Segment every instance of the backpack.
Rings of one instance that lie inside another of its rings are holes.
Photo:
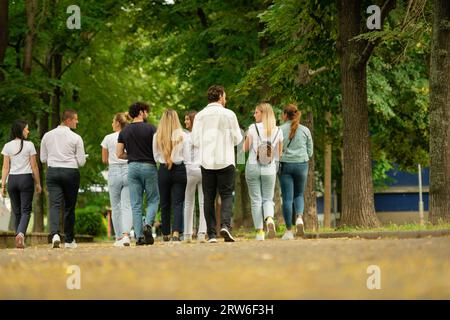
[[[266,165],[271,164],[274,158],[274,153],[273,146],[275,141],[278,136],[280,129],[278,128],[277,132],[272,142],[270,141],[263,141],[260,135],[257,125],[255,124],[256,131],[258,135],[260,142],[257,147],[256,153],[258,162],[263,165]]]

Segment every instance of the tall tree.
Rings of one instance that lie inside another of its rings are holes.
[[[430,92],[430,209],[429,207],[430,214],[429,218],[432,223],[438,223],[440,220],[446,222],[450,222],[450,2],[447,0],[434,0],[434,14],[432,44],[431,59]]]
[[[9,1],[7,0],[0,0],[0,66],[3,64],[8,44],[8,31]],[[4,77],[4,73],[0,70],[0,81],[2,81]]]
[[[355,40],[354,38],[361,34],[366,26],[366,21],[362,15],[364,11],[362,1],[344,0],[339,0],[338,4],[339,20],[339,33],[338,50],[340,61],[342,100],[343,130],[343,152],[344,156],[342,184],[342,206],[341,225],[375,227],[379,225],[379,221],[375,213],[374,206],[371,153],[370,148],[366,66],[371,55],[379,41]],[[387,0],[381,8],[381,25],[387,15],[395,6],[396,0]]]

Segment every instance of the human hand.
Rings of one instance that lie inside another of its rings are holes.
[[[35,188],[35,192],[39,194],[42,192],[42,188],[40,184],[36,184]]]

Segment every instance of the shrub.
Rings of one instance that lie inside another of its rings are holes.
[[[74,227],[75,234],[84,235],[101,236],[105,236],[107,232],[106,224],[106,220],[103,216],[101,212],[101,208],[96,206],[89,206],[80,209],[76,209],[76,214],[75,229]]]

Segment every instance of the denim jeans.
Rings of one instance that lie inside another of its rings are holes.
[[[116,238],[121,238],[123,233],[128,233],[131,231],[132,223],[132,215],[130,199],[130,194],[128,184],[128,166],[121,164],[112,164],[109,166],[108,177],[108,187],[112,211],[112,220]]]
[[[153,225],[157,210],[158,210],[159,198],[157,170],[155,165],[147,163],[135,162],[128,163],[128,180],[131,205],[133,216],[133,226],[136,238],[137,240],[143,236],[142,227],[143,195],[145,190],[147,203],[145,224]]]
[[[283,162],[281,167],[280,176],[280,183],[282,195],[282,205],[284,220],[288,229],[292,228],[293,214],[293,204],[296,215],[303,215],[304,209],[304,190],[305,190],[308,172],[308,162],[298,163],[287,163]]]
[[[265,165],[247,163],[245,170],[245,175],[251,201],[251,210],[255,229],[263,229],[264,220],[268,217],[274,217],[274,207],[275,205],[273,200],[276,181],[276,173],[275,164]]]

